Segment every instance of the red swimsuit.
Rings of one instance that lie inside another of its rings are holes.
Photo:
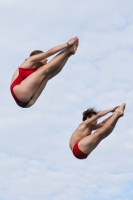
[[[18,68],[19,70],[19,74],[17,78],[13,81],[10,87],[10,90],[14,99],[19,106],[24,108],[25,107],[26,107],[30,100],[27,102],[21,102],[16,96],[13,90],[13,88],[17,85],[18,85],[31,74],[37,70],[34,68],[26,69],[28,68]]]
[[[83,153],[79,148],[78,145],[78,143],[76,143],[73,148],[73,153],[76,158],[81,159],[86,159],[88,155],[88,154]]]

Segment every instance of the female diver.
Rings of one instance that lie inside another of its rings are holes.
[[[25,60],[15,72],[13,75],[11,82],[10,88],[12,95],[18,106],[25,108],[31,107],[36,101],[45,87],[48,81],[59,73],[62,69],[71,55],[75,54],[76,51],[78,46],[78,37],[74,37],[64,44],[63,44],[56,46],[45,52],[38,50],[33,51],[30,55],[30,57]],[[47,63],[47,58],[51,56],[58,52],[59,52],[51,61]]]

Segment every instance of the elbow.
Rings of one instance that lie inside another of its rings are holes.
[[[52,49],[48,50],[47,53],[47,57],[49,57],[53,55],[54,53],[53,47]]]

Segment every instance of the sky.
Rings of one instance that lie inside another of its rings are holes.
[[[132,104],[133,100],[133,69],[132,65],[133,61],[133,0],[70,0],[72,1],[50,0],[0,0],[0,50],[1,60],[0,89],[1,93],[0,98],[0,194],[0,200],[111,200],[133,200],[133,127],[132,118],[133,108]],[[75,55],[70,58],[61,72],[55,77],[49,81],[44,91],[32,108],[25,109],[18,107],[12,97],[9,90],[11,78],[14,72],[33,50],[37,49],[45,51],[57,45],[67,42],[70,38],[75,36],[79,36],[79,46]],[[90,107],[94,107],[100,110],[108,109],[123,103],[126,102],[125,116],[120,118],[113,132],[99,144],[97,148],[84,160],[79,160],[74,157],[69,147],[69,140],[72,133],[82,121],[82,115],[83,111]]]

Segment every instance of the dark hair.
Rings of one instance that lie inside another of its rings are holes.
[[[94,113],[95,115],[99,112],[94,108],[90,108],[88,109],[87,110],[83,112],[83,116],[82,120],[84,121],[88,118],[87,117],[91,118]]]
[[[40,50],[33,50],[35,51],[31,52],[30,57],[34,55],[36,55],[44,52]]]

